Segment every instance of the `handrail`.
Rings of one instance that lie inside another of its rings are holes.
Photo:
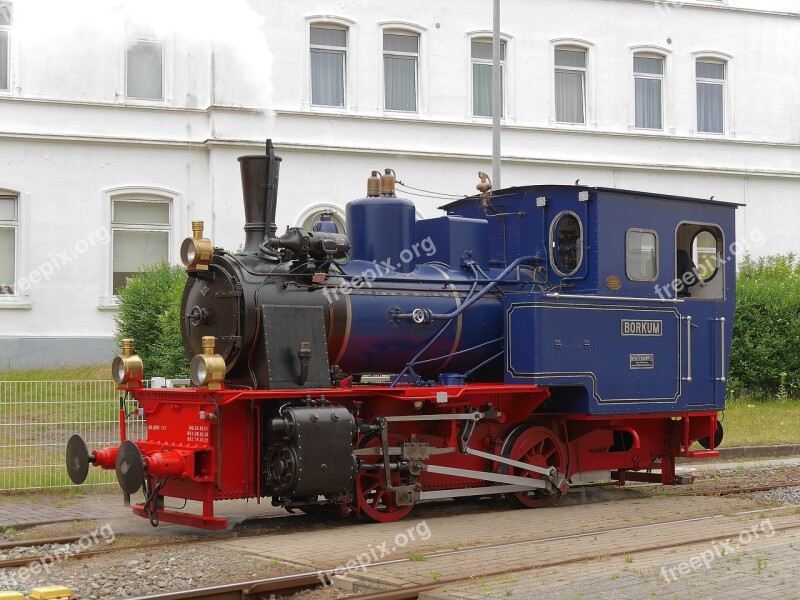
[[[646,302],[669,303],[682,303],[686,300],[674,298],[654,298],[638,297],[616,296],[606,296],[582,294],[562,294],[557,292],[545,294],[548,298],[585,299],[614,300],[619,301],[637,301]]]
[[[692,348],[691,338],[692,330],[692,316],[680,317],[687,322],[687,376],[680,378],[684,381],[691,383],[692,381],[692,364],[691,360],[692,356],[691,352]]]
[[[726,340],[725,335],[725,323],[726,319],[724,317],[720,317],[715,319],[715,320],[720,322],[720,332],[721,354],[721,376],[715,379],[717,380],[715,381],[726,382],[725,369],[725,344]]]

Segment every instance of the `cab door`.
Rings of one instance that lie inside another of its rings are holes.
[[[676,231],[676,266],[677,298],[682,301],[679,310],[682,316],[684,364],[682,379],[682,397],[688,406],[712,406],[717,404],[720,392],[719,388],[726,385],[726,326],[730,325],[724,314],[725,308],[725,269],[720,257],[724,243],[721,228],[715,224],[705,223],[680,223]]]

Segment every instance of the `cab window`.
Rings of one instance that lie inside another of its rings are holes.
[[[578,216],[569,210],[558,214],[552,223],[550,232],[551,252],[551,265],[558,274],[564,277],[574,275],[580,267],[583,259],[583,226]]]
[[[656,232],[652,230],[632,228],[627,231],[626,240],[626,273],[628,278],[633,281],[655,281],[658,276],[658,237]]]
[[[674,282],[678,298],[705,299],[717,300],[724,298],[723,246],[724,242],[721,228],[713,224],[691,223],[682,223],[676,230],[676,273]]]

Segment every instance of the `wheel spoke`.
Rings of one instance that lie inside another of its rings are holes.
[[[545,468],[555,467],[560,473],[566,471],[565,456],[565,451],[559,438],[547,427],[531,425],[524,429],[517,428],[508,436],[513,436],[510,447],[505,450],[505,456],[519,462],[527,463],[533,466]],[[544,490],[539,489],[508,494],[507,498],[516,506],[530,508],[551,505],[557,497]],[[504,472],[521,477],[541,479],[542,474],[532,471],[528,471],[517,467],[507,466]]]
[[[375,471],[358,473],[356,489],[356,500],[358,508],[358,514],[363,518],[379,522],[392,522],[401,519],[410,513],[414,506],[396,506],[393,501],[393,493],[386,489],[387,480],[383,468]],[[376,448],[382,445],[379,437],[373,436],[359,444],[359,448]],[[404,485],[408,483],[399,472],[391,472],[389,480],[392,487]],[[398,434],[389,433],[389,446],[400,446],[407,440]],[[377,458],[367,464],[380,464],[381,458]]]

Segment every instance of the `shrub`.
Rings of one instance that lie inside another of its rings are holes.
[[[182,342],[180,326],[180,308],[186,274],[182,267],[162,263],[145,269],[128,280],[127,285],[119,291],[120,307],[115,319],[117,341],[131,337],[135,343],[134,350],[142,359],[146,377],[159,376],[170,378],[188,378],[188,364]]]
[[[731,380],[730,385],[732,393],[753,392],[773,395],[783,390],[783,395],[797,396],[800,391],[800,263],[794,254],[768,256],[757,260],[746,257],[741,265],[737,280],[737,298],[731,357]]]

